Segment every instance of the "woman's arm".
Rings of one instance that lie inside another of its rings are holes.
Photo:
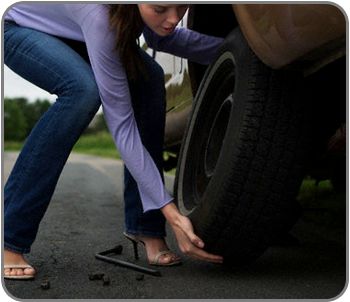
[[[99,90],[102,104],[106,121],[120,155],[136,181],[138,185],[144,211],[159,209],[172,200],[172,199],[163,184],[162,178],[152,158],[142,143],[134,115],[128,83],[127,77],[122,63],[120,59],[118,51],[114,51],[115,45],[115,32],[111,31],[109,27],[108,14],[109,10],[108,6],[101,4],[67,4],[67,5],[81,29],[87,48],[90,60]]]
[[[143,32],[147,45],[151,48],[155,50],[169,53],[179,57],[182,57],[194,62],[206,65],[210,64],[219,46],[220,46],[224,39],[203,34],[184,28],[176,28],[174,32],[171,35],[163,37],[159,36],[146,26]]]

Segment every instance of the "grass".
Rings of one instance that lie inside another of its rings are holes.
[[[3,147],[5,152],[14,151],[20,151],[22,149],[24,142],[10,141],[4,141]]]
[[[85,154],[109,158],[120,159],[120,156],[116,148],[112,136],[107,132],[100,132],[96,134],[88,134],[82,135],[74,147],[72,152]],[[4,143],[4,151],[19,151],[22,149],[24,142],[6,141]]]
[[[112,137],[109,132],[101,132],[97,134],[88,134],[81,136],[81,137],[73,148],[72,152],[104,157],[117,159],[121,159],[121,158],[117,150]]]
[[[304,179],[298,195],[298,201],[301,205],[303,209],[303,217],[308,220],[318,224],[335,227],[342,227],[346,226],[346,192],[340,192],[334,189],[330,180],[325,180],[316,185],[316,181],[312,179]]]

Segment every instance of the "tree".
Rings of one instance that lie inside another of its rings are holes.
[[[27,103],[21,108],[23,108],[23,112],[26,118],[27,122],[27,135],[30,135],[29,134],[44,113],[51,107],[51,103],[47,100],[42,100],[38,99],[33,103]]]
[[[38,121],[45,112],[46,110],[50,108],[51,104],[48,100],[41,100],[37,99],[34,103],[29,103],[26,98],[12,98],[14,99],[5,98],[4,103],[4,133],[5,131],[4,140],[22,140],[26,138],[30,133],[33,128]]]
[[[27,135],[27,122],[24,114],[18,103],[10,99],[5,98],[4,101],[4,140],[13,140],[20,141],[24,139]]]

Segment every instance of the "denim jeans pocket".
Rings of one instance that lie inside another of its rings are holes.
[[[5,33],[9,30],[14,27],[18,27],[19,25],[15,22],[11,20],[4,20],[4,33]]]

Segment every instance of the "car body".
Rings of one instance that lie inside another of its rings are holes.
[[[268,66],[272,68],[282,68],[288,65],[298,62],[298,64],[306,60],[311,60],[319,66],[327,63],[345,55],[345,48],[346,22],[344,14],[338,7],[331,4],[262,4],[258,5],[240,4],[232,5],[239,24],[250,46],[260,59]],[[318,60],[321,56],[322,60]]]

